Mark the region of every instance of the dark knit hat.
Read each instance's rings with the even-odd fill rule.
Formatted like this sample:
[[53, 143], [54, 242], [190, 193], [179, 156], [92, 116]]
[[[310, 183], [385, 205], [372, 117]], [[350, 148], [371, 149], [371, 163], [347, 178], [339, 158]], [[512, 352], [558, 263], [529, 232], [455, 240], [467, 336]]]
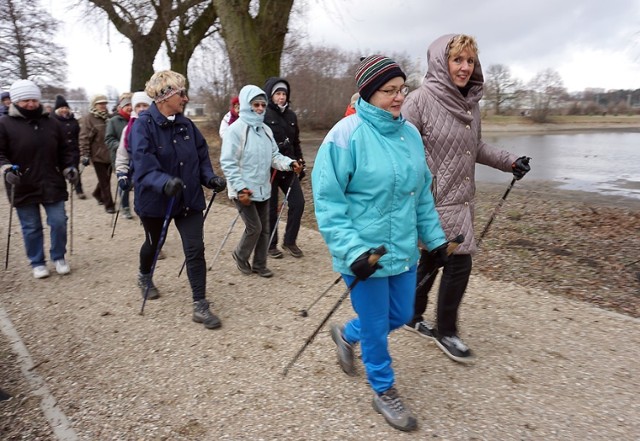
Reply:
[[56, 110], [62, 107], [69, 107], [68, 103], [62, 95], [57, 95], [55, 100], [54, 109], [55, 110]]
[[390, 80], [397, 77], [401, 77], [406, 81], [406, 76], [397, 63], [390, 58], [380, 55], [374, 55], [362, 58], [355, 75], [356, 83], [361, 97], [368, 102], [372, 95], [383, 85]]

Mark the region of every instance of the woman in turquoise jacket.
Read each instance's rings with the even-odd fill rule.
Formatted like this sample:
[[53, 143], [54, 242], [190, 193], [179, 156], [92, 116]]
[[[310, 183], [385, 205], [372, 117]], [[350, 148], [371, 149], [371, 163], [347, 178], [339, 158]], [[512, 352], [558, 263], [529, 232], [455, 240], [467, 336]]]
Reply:
[[[312, 174], [312, 183], [317, 223], [332, 256], [334, 269], [342, 274], [349, 287], [355, 279], [359, 281], [351, 291], [351, 302], [358, 316], [342, 326], [332, 325], [331, 334], [337, 346], [338, 362], [346, 374], [355, 375], [353, 346], [360, 341], [367, 378], [374, 391], [373, 406], [393, 427], [407, 431], [417, 428], [416, 420], [400, 399], [394, 386], [395, 380], [388, 348], [388, 334], [402, 325], [412, 316], [416, 279], [416, 264], [419, 257], [418, 242], [445, 260], [447, 242], [441, 227], [430, 190], [431, 176], [426, 164], [421, 138], [416, 128], [401, 116], [400, 109], [408, 90], [404, 83], [406, 76], [394, 61], [382, 56], [371, 56], [362, 60], [356, 73], [356, 80], [361, 97], [356, 103], [356, 113], [339, 121], [326, 136], [316, 157]], [[377, 264], [371, 266], [368, 259], [374, 249], [383, 245], [386, 251]]]

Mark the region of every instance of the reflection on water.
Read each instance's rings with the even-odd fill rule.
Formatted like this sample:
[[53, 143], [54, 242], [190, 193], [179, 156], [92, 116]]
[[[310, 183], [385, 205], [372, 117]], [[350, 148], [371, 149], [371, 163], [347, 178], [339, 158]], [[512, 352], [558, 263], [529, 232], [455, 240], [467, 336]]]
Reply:
[[[485, 141], [521, 156], [530, 156], [532, 169], [525, 179], [530, 180], [549, 180], [559, 182], [562, 189], [578, 190], [629, 197], [640, 199], [640, 130], [636, 131], [599, 131], [579, 133], [520, 135], [498, 134], [484, 134]], [[505, 183], [505, 173], [482, 165], [476, 165], [476, 181]]]

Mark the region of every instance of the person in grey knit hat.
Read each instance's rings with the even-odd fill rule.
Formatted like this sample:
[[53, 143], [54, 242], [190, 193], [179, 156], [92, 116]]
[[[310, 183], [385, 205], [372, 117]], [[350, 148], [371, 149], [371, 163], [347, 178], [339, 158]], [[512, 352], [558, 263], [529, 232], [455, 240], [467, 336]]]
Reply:
[[50, 257], [58, 274], [63, 275], [70, 273], [70, 267], [65, 258], [67, 238], [67, 217], [65, 211], [65, 202], [68, 198], [65, 179], [76, 185], [79, 174], [75, 165], [72, 147], [66, 143], [64, 134], [60, 125], [43, 112], [40, 88], [30, 80], [18, 80], [12, 84], [10, 91], [13, 101], [9, 108], [8, 115], [0, 118], [0, 175], [4, 178], [7, 195], [19, 218], [26, 254], [30, 262], [34, 278], [39, 279], [48, 277], [50, 273], [47, 267], [44, 249], [43, 228], [40, 211], [44, 208], [50, 230]]

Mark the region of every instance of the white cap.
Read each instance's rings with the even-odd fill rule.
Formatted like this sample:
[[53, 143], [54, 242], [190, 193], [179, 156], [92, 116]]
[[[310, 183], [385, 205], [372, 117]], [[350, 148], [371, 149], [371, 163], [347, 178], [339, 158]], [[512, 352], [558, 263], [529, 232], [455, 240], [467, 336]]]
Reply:
[[9, 91], [12, 102], [16, 103], [20, 101], [25, 100], [34, 99], [40, 101], [41, 99], [41, 93], [40, 89], [36, 84], [29, 80], [20, 79], [14, 82], [10, 87]]

